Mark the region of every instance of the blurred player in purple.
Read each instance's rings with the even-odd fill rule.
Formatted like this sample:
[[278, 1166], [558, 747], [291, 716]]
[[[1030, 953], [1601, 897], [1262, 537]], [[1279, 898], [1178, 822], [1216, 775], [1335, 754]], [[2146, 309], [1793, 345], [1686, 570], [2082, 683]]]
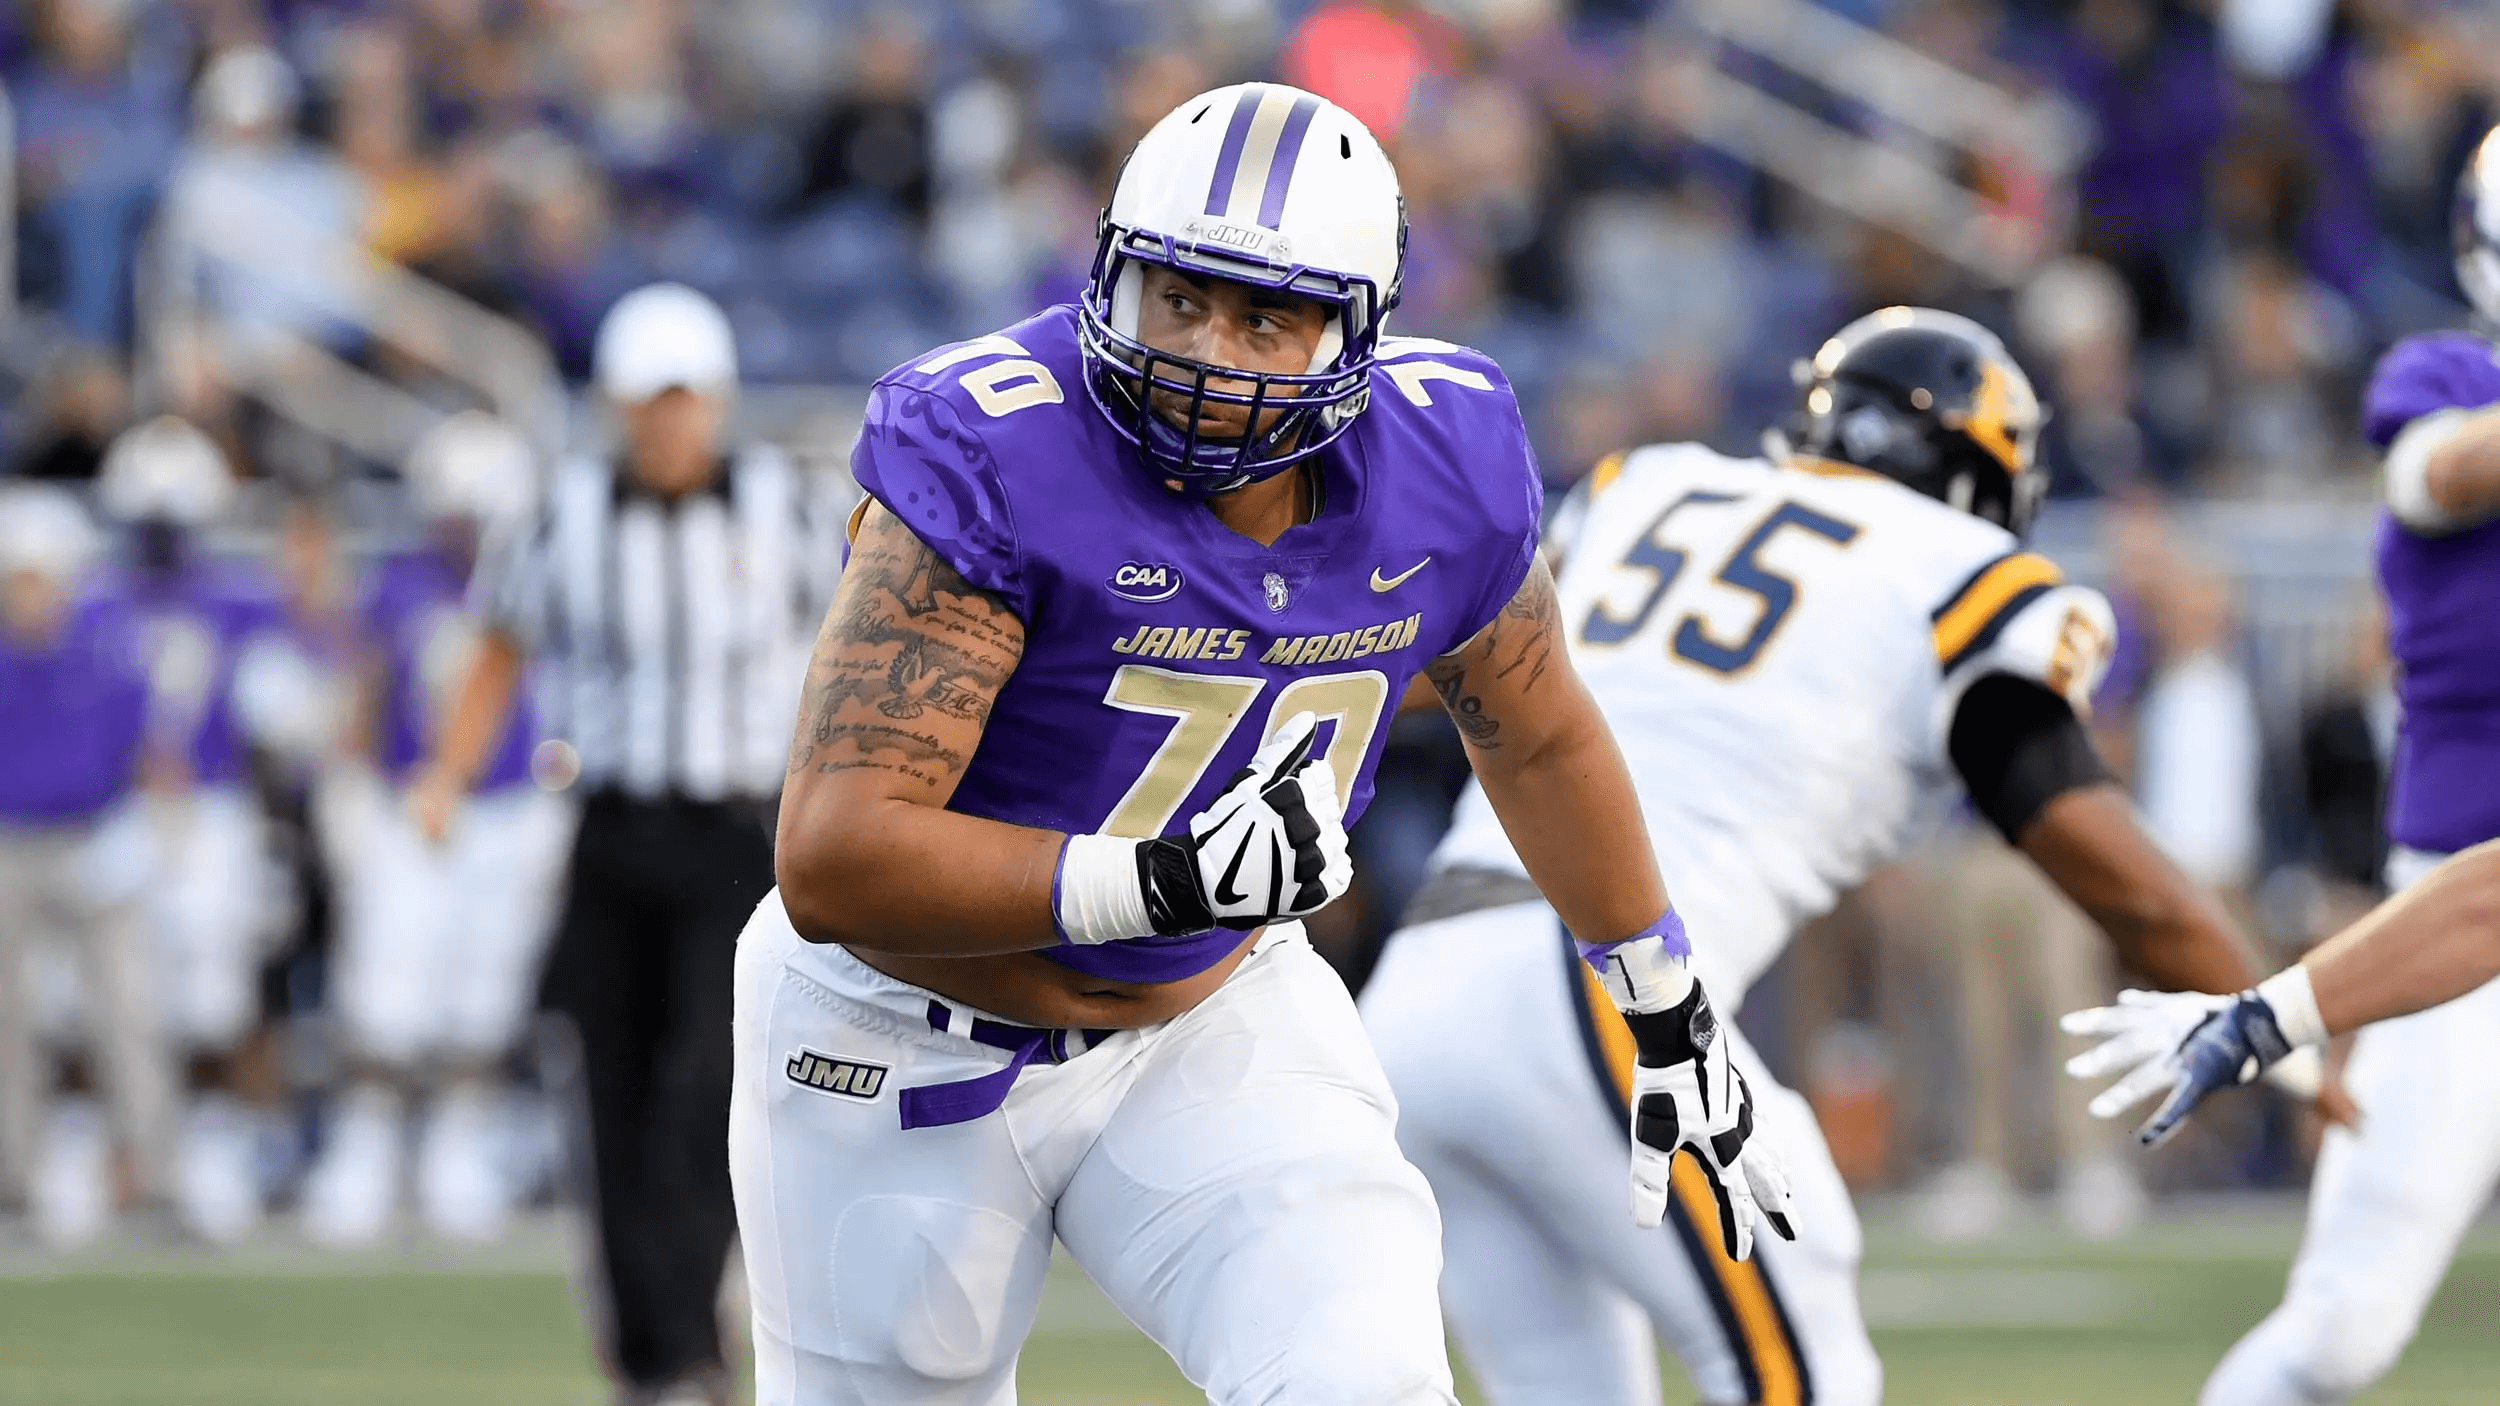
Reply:
[[521, 529], [534, 505], [538, 470], [526, 439], [509, 424], [472, 411], [446, 421], [417, 446], [406, 467], [407, 493], [430, 540], [375, 562], [360, 593], [372, 769], [353, 768], [325, 790], [321, 827], [342, 905], [330, 991], [354, 1070], [324, 1154], [305, 1188], [305, 1228], [325, 1244], [368, 1244], [386, 1230], [408, 1168], [408, 1114], [422, 1111], [413, 1158], [415, 1205], [437, 1234], [470, 1241], [495, 1238], [509, 1214], [510, 1189], [495, 1160], [500, 1090], [492, 1075], [530, 1009], [571, 825], [567, 802], [531, 783], [529, 758], [539, 730], [526, 693], [515, 704], [467, 803], [439, 845], [424, 836], [404, 797], [405, 782], [426, 757], [479, 648], [483, 627], [464, 600], [483, 540]]
[[[2386, 884], [2401, 897], [2355, 933], [2386, 927], [2407, 910], [2403, 895], [2437, 870], [2446, 878], [2430, 912], [2472, 913], [2468, 870], [2441, 867], [2447, 856], [2500, 837], [2500, 344], [2500, 129], [2481, 142], [2456, 195], [2457, 273], [2478, 317], [2475, 330], [2409, 337], [2382, 358], [2365, 396], [2363, 431], [2384, 453], [2385, 499], [2376, 552], [2403, 712], [2388, 797]], [[2362, 1115], [2357, 1131], [2330, 1127], [2315, 1170], [2307, 1229], [2283, 1303], [2233, 1349], [2203, 1389], [2202, 1406], [2328, 1406], [2362, 1393], [2388, 1371], [2411, 1338], [2462, 1237], [2500, 1182], [2500, 981], [2445, 1004], [2371, 1026], [2358, 1035], [2345, 1077]], [[2165, 1134], [2209, 1088], [2252, 1075], [2298, 1045], [2322, 1044], [2329, 1028], [2312, 971], [2332, 957], [2349, 967], [2356, 937], [2275, 976], [2237, 999], [2129, 992], [2122, 1005], [2069, 1017], [2068, 1029], [2112, 1038], [2069, 1065], [2083, 1077], [2135, 1067], [2093, 1105], [2107, 1117], [2152, 1094], [2178, 1087], [2145, 1132], [2149, 1141]], [[2337, 1010], [2337, 1027], [2423, 999], [2400, 984]]]
[[132, 888], [99, 859], [122, 829], [113, 823], [133, 795], [146, 727], [148, 692], [128, 611], [83, 589], [100, 543], [76, 501], [57, 488], [0, 489], [0, 1207], [29, 1206], [38, 1237], [58, 1247], [89, 1239], [108, 1223], [115, 1181], [105, 1129], [71, 1106], [46, 1121], [52, 1062], [39, 1047], [29, 989], [31, 948], [40, 937], [62, 937], [79, 960], [87, 1030], [133, 1190], [146, 1199], [169, 1191], [174, 1086], [156, 1003], [157, 961]]
[[209, 437], [178, 419], [163, 416], [126, 432], [108, 452], [98, 482], [99, 503], [124, 530], [124, 568], [111, 590], [135, 615], [151, 694], [144, 804], [112, 878], [139, 896], [158, 945], [160, 1005], [176, 1048], [190, 1055], [199, 1092], [184, 1114], [174, 1190], [191, 1228], [213, 1239], [232, 1238], [258, 1217], [256, 1134], [250, 1116], [230, 1094], [228, 1060], [258, 1021], [258, 962], [283, 913], [275, 905], [283, 885], [268, 849], [264, 821], [248, 783], [248, 742], [236, 712], [236, 670], [251, 640], [285, 625], [275, 581], [257, 566], [214, 558], [205, 535], [228, 514], [236, 494], [231, 469]]
[[1164, 118], [1129, 155], [1107, 209], [1085, 298], [892, 371], [873, 389], [852, 466], [864, 491], [843, 579], [816, 645], [781, 798], [776, 891], [757, 908], [738, 949], [730, 1160], [756, 1323], [758, 1399], [769, 1406], [1008, 1401], [1055, 1237], [1216, 1403], [1406, 1406], [1454, 1402], [1438, 1304], [1439, 1224], [1427, 1187], [1395, 1143], [1395, 1104], [1342, 983], [1311, 949], [1300, 924], [1351, 880], [1343, 824], [1367, 803], [1387, 721], [1413, 678], [1430, 676], [1524, 857], [1637, 1035], [1631, 1217], [1658, 1224], [1670, 1156], [1691, 1152], [1713, 1183], [1730, 1252], [1745, 1255], [1760, 1219], [1785, 1231], [1786, 1183], [1750, 1137], [1752, 1105], [1700, 990], [1615, 743], [1568, 660], [1537, 538], [1542, 488], [1517, 404], [1497, 365], [1471, 349], [1382, 334], [1402, 277], [1406, 225], [1395, 173], [1374, 137], [1347, 112], [1297, 88], [1251, 82], [1195, 97]]

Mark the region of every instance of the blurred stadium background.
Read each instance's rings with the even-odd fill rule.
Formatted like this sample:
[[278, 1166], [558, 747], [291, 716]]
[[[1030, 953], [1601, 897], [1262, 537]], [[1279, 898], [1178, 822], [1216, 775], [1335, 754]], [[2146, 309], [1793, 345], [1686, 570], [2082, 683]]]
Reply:
[[[1401, 330], [1484, 347], [1518, 383], [1555, 493], [1611, 448], [1658, 438], [1745, 448], [1788, 411], [1791, 365], [1844, 319], [1892, 302], [1948, 306], [2003, 331], [2054, 407], [2042, 549], [2115, 596], [2126, 630], [2094, 722], [2164, 842], [2285, 960], [2373, 899], [2390, 697], [2368, 567], [2375, 479], [2354, 420], [2372, 358], [2397, 337], [2466, 320], [2449, 266], [2448, 191], [2472, 144], [2500, 114], [2500, 8], [2475, 0], [929, 0], [20, 0], [1, 6], [0, 428], [8, 476], [88, 488], [117, 436], [170, 413], [217, 444], [242, 489], [212, 545], [305, 609], [317, 582], [419, 535], [399, 468], [428, 430], [464, 409], [509, 419], [544, 458], [599, 450], [612, 431], [584, 380], [599, 316], [633, 286], [676, 279], [718, 298], [738, 332], [743, 432], [790, 447], [836, 522], [862, 388], [890, 365], [1075, 293], [1118, 156], [1181, 97], [1240, 76], [1278, 76], [1337, 98], [1390, 142], [1414, 223]], [[2153, 1158], [2076, 1123], [2046, 1018], [2119, 980], [1979, 834], [1957, 830], [1868, 886], [1786, 958], [1743, 1012], [1761, 1047], [1821, 1106], [1842, 1164], [1876, 1209], [1866, 1297], [1904, 1402], [2177, 1400], [2280, 1287], [2314, 1129], [2270, 1097], [2235, 1100]], [[285, 756], [255, 737], [286, 901], [264, 936], [258, 1014], [235, 1080], [269, 1220], [233, 1247], [209, 1247], [143, 1214], [73, 1247], [0, 1209], [0, 1401], [599, 1401], [598, 1373], [563, 1276], [573, 1245], [561, 1170], [562, 1043], [533, 1036], [512, 1053], [501, 1162], [533, 1211], [500, 1246], [449, 1248], [410, 1228], [388, 1250], [335, 1257], [308, 1248], [287, 1218], [323, 1140], [341, 1064], [323, 998], [331, 906], [301, 800], [331, 753]], [[1330, 952], [1357, 983], [1440, 827], [1465, 763], [1439, 719], [1404, 721], [1358, 841], [1362, 887], [1323, 924]], [[1055, 1291], [1028, 1365], [1032, 1401], [1186, 1401], [1180, 1381], [1073, 1276]], [[2371, 1402], [2477, 1401], [2500, 1376], [2500, 1240], [2477, 1238], [2405, 1368]], [[46, 1007], [62, 1061], [55, 1120], [93, 1119], [72, 994]]]

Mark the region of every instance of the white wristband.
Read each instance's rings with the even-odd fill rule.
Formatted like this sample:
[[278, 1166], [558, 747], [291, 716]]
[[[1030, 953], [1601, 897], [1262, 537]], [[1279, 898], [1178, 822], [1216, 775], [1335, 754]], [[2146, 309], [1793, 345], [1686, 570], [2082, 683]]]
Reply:
[[1607, 947], [1597, 968], [1600, 980], [1619, 1010], [1629, 1013], [1652, 1013], [1672, 1009], [1685, 999], [1696, 983], [1686, 958], [1672, 951], [1662, 938], [1652, 935]]
[[2260, 983], [2254, 990], [2273, 1010], [2278, 1027], [2286, 1039], [2295, 1047], [2324, 1045], [2329, 1037], [2316, 1001], [2310, 973], [2304, 964], [2295, 964]]
[[1068, 835], [1054, 879], [1053, 896], [1056, 919], [1064, 939], [1071, 944], [1090, 945], [1153, 935], [1138, 871], [1137, 840], [1097, 834]]

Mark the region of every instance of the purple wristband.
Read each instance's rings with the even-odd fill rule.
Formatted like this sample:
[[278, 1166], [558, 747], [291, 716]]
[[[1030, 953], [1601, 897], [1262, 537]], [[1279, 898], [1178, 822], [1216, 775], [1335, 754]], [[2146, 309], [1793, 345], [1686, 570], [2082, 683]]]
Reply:
[[1666, 952], [1675, 959], [1690, 960], [1691, 946], [1682, 919], [1670, 906], [1660, 917], [1643, 930], [1623, 939], [1605, 943], [1577, 942], [1577, 947], [1584, 961], [1602, 971], [1608, 956], [1618, 947], [1652, 937], [1662, 938]]

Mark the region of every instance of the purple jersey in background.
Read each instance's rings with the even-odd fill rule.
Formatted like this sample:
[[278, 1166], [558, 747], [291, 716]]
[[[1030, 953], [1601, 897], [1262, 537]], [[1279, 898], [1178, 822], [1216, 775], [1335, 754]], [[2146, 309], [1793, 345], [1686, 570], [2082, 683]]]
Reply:
[[[378, 562], [368, 575], [360, 608], [369, 640], [378, 642], [384, 654], [377, 764], [388, 778], [400, 781], [424, 757], [481, 640], [482, 622], [464, 607], [467, 574], [442, 550], [429, 548], [392, 555]], [[526, 780], [537, 727], [527, 688], [519, 690], [502, 737], [476, 787], [483, 792]]]
[[[1367, 804], [1389, 721], [1412, 676], [1485, 626], [1520, 587], [1535, 551], [1543, 491], [1518, 408], [1501, 370], [1476, 351], [1417, 339], [1386, 339], [1365, 414], [1316, 461], [1325, 483], [1320, 514], [1265, 547], [1224, 527], [1206, 507], [1166, 492], [1088, 398], [1073, 306], [1060, 305], [989, 338], [938, 350], [877, 383], [852, 460], [858, 483], [976, 586], [1000, 594], [1028, 627], [1023, 660], [1000, 693], [950, 808], [1007, 822], [1070, 832], [1146, 836], [1182, 832], [1275, 727], [1299, 710], [1321, 717], [1319, 743], [1338, 772], [1350, 825]], [[1126, 981], [1176, 981], [1213, 965], [1242, 935], [1222, 930], [1193, 938], [1154, 938], [1044, 953], [1090, 975]], [[935, 674], [914, 682], [931, 691], [948, 685]]]
[[[2379, 580], [2387, 603], [2391, 652], [2399, 667], [2397, 689], [2404, 708], [2389, 791], [2388, 834], [2393, 843], [2436, 853], [2452, 852], [2500, 835], [2500, 521], [2443, 536], [2415, 532], [2383, 513], [2376, 548]], [[2372, 444], [2384, 449], [2410, 422], [2437, 411], [2500, 403], [2500, 363], [2491, 344], [2462, 332], [2410, 338], [2388, 351], [2375, 372], [2364, 402], [2364, 430]]]
[[245, 775], [246, 746], [234, 708], [233, 685], [236, 666], [246, 643], [259, 631], [284, 628], [285, 611], [274, 580], [254, 565], [222, 563], [191, 566], [170, 575], [122, 575], [105, 588], [135, 616], [140, 658], [151, 686], [150, 727], [156, 742], [186, 754], [197, 786], [212, 787], [237, 785]]
[[118, 600], [91, 597], [74, 608], [59, 637], [45, 645], [31, 645], [0, 631], [0, 824], [65, 825], [89, 821], [129, 791], [135, 781], [148, 722], [149, 682], [139, 656], [135, 618]]

